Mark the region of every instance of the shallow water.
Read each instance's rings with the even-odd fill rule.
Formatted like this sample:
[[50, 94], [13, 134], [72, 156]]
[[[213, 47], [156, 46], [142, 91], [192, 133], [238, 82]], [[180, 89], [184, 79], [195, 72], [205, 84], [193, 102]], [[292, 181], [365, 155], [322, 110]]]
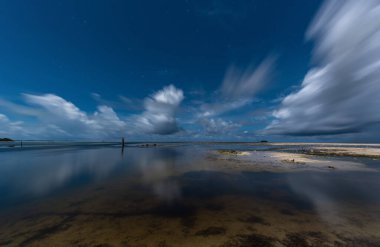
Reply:
[[[210, 166], [210, 162], [219, 162], [207, 159], [208, 151], [217, 149], [260, 150], [270, 148], [264, 145], [252, 146], [241, 144], [200, 145], [190, 144], [168, 144], [152, 148], [128, 147], [122, 151], [116, 144], [96, 145], [72, 145], [44, 148], [27, 148], [0, 152], [0, 246], [195, 246], [380, 246], [380, 173], [375, 171], [369, 172], [259, 172], [216, 169], [217, 165]], [[379, 171], [380, 160], [355, 159]]]

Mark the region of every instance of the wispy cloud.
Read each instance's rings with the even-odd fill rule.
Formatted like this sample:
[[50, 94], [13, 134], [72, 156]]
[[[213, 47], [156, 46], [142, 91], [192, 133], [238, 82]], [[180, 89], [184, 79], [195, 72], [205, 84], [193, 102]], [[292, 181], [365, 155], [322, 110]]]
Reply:
[[276, 118], [267, 128], [267, 133], [298, 135], [317, 135], [350, 133], [361, 132], [372, 125], [380, 122], [380, 39], [380, 2], [375, 0], [342, 0], [334, 1], [330, 0], [326, 2], [308, 31], [307, 38], [316, 40], [316, 48], [314, 52], [314, 58], [318, 66], [310, 70], [304, 78], [301, 89], [289, 95], [283, 99], [280, 106], [272, 115]]
[[228, 69], [220, 88], [215, 92], [215, 96], [212, 102], [205, 103], [200, 106], [201, 110], [200, 117], [210, 117], [217, 116], [222, 114], [242, 107], [252, 103], [257, 92], [261, 90], [270, 79], [273, 72], [274, 63], [275, 59], [272, 57], [268, 57], [257, 67], [251, 65], [244, 70], [238, 69], [237, 67], [233, 66]]
[[206, 103], [201, 104], [200, 107], [200, 112], [198, 115], [199, 118], [208, 117], [213, 117], [218, 116], [223, 114], [237, 109], [247, 105], [248, 104], [252, 102], [252, 99], [243, 99], [231, 100], [233, 101], [228, 100], [218, 99], [218, 102]]
[[222, 135], [224, 136], [236, 130], [241, 127], [241, 125], [233, 122], [231, 121], [226, 121], [220, 118], [206, 118], [204, 119], [199, 121], [199, 122], [203, 128], [203, 134], [207, 136], [212, 135]]
[[234, 28], [233, 24], [240, 23], [244, 22], [249, 16], [254, 8], [255, 4], [255, 0], [241, 0], [238, 4], [234, 1], [228, 0], [210, 0], [206, 1], [202, 0], [200, 1], [192, 1], [190, 2], [193, 7], [195, 11], [199, 16], [215, 22], [223, 28], [230, 29]]
[[13, 113], [29, 116], [37, 116], [41, 114], [41, 111], [32, 107], [18, 104], [14, 103], [10, 101], [6, 100], [0, 98], [0, 105], [3, 109], [7, 109]]
[[143, 110], [143, 102], [141, 99], [129, 98], [125, 96], [121, 95], [112, 100], [104, 98], [101, 94], [97, 93], [91, 93], [92, 98], [96, 101], [98, 105], [103, 105], [108, 106], [116, 110], [129, 111], [139, 111]]
[[223, 82], [220, 90], [223, 97], [228, 100], [232, 100], [249, 99], [253, 97], [258, 91], [262, 89], [269, 80], [273, 71], [274, 57], [268, 57], [257, 67], [251, 65], [244, 70], [238, 69], [237, 67], [233, 66], [228, 69]]
[[24, 129], [23, 126], [23, 122], [21, 121], [11, 121], [5, 114], [1, 114], [0, 112], [0, 135], [6, 137], [10, 137], [15, 135], [26, 134]]
[[244, 69], [240, 69], [235, 66], [232, 66], [227, 70], [223, 80], [219, 88], [213, 92], [210, 100], [197, 101], [197, 106], [193, 108], [194, 116], [192, 122], [200, 127], [199, 132], [194, 135], [213, 136], [230, 136], [235, 134], [243, 125], [226, 119], [228, 114], [234, 111], [238, 112], [249, 105], [258, 100], [255, 96], [261, 90], [262, 90], [271, 79], [275, 62], [275, 58], [271, 56], [262, 61], [258, 66], [251, 65]]

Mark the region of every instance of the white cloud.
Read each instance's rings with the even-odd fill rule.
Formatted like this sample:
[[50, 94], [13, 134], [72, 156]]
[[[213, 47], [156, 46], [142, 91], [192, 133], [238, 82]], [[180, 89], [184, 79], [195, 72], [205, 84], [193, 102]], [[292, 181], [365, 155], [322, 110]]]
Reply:
[[177, 123], [176, 116], [177, 111], [184, 97], [183, 91], [179, 89], [172, 85], [170, 85], [157, 92], [151, 96], [145, 99], [144, 106], [145, 110], [142, 114], [137, 117], [137, 128], [140, 129], [146, 133], [152, 134], [156, 134], [165, 135], [172, 134], [178, 132], [180, 129]]
[[[153, 134], [168, 135], [178, 132], [180, 129], [177, 123], [176, 114], [181, 102], [184, 98], [183, 91], [170, 85], [157, 92], [151, 96], [146, 98], [144, 102], [144, 112], [139, 115], [126, 118], [123, 121], [110, 106], [102, 105], [98, 106], [96, 111], [92, 114], [84, 111], [71, 102], [57, 95], [51, 94], [36, 95], [28, 94], [22, 94], [26, 104], [20, 105], [0, 99], [0, 104], [13, 114], [31, 117], [26, 123], [20, 122], [11, 122], [5, 114], [0, 114], [0, 134], [12, 137], [38, 139], [53, 138], [60, 139], [64, 138], [77, 139], [102, 139], [119, 138], [125, 135], [129, 135], [133, 136], [147, 134]], [[100, 95], [94, 94], [95, 97]]]
[[42, 107], [48, 112], [58, 117], [67, 119], [72, 120], [78, 120], [84, 122], [88, 121], [87, 115], [72, 103], [58, 96], [53, 94], [35, 95], [27, 94], [23, 94], [28, 102]]
[[380, 29], [380, 2], [376, 0], [342, 0], [332, 1], [326, 2], [307, 33], [308, 38], [316, 39], [316, 49], [314, 53], [318, 66], [310, 70], [304, 78], [301, 89], [284, 98], [279, 108], [273, 114], [276, 119], [267, 128], [268, 133], [299, 135], [311, 135], [334, 134], [361, 132], [372, 125], [380, 122]]
[[52, 94], [38, 95], [24, 94], [26, 101], [30, 104], [35, 105], [40, 108], [40, 114], [37, 115], [40, 121], [40, 125], [45, 126], [45, 129], [40, 129], [38, 134], [43, 136], [56, 137], [87, 138], [95, 139], [100, 138], [106, 138], [119, 137], [123, 135], [125, 127], [125, 123], [121, 121], [113, 109], [107, 106], [98, 106], [97, 111], [91, 115], [81, 110], [72, 103], [56, 95]]

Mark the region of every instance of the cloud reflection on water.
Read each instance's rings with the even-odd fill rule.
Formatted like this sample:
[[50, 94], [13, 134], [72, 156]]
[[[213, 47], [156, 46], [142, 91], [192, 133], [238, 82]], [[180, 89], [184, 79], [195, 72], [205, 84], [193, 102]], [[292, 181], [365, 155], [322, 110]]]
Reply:
[[119, 156], [115, 156], [115, 150], [111, 149], [57, 149], [55, 150], [45, 150], [27, 151], [2, 153], [2, 164], [0, 167], [0, 189], [4, 195], [15, 197], [37, 197], [46, 195], [60, 189], [88, 181], [97, 181], [103, 179], [109, 175], [121, 161]]
[[152, 187], [154, 194], [160, 198], [169, 202], [181, 196], [180, 188], [178, 182], [173, 179], [170, 179], [171, 176], [175, 176], [176, 172], [176, 161], [179, 154], [177, 150], [171, 149], [144, 149], [139, 152], [132, 152], [128, 153], [129, 157], [128, 158], [136, 165], [138, 170], [141, 175], [141, 180], [144, 184]]
[[357, 173], [325, 174], [327, 173], [311, 173], [300, 175], [288, 174], [286, 182], [296, 196], [301, 196], [312, 203], [314, 210], [322, 220], [331, 226], [346, 225], [351, 225], [353, 220], [357, 221], [362, 220], [364, 216], [371, 218], [376, 217], [380, 219], [379, 215], [375, 215], [371, 207], [379, 204], [380, 200], [380, 195], [376, 195], [373, 191], [368, 189], [377, 178], [377, 174], [367, 173]]
[[264, 173], [256, 172], [230, 173], [210, 170], [205, 172], [202, 166], [214, 161], [205, 161], [203, 154], [209, 148], [193, 146], [182, 147], [126, 148], [122, 157], [121, 150], [117, 148], [60, 149], [13, 152], [3, 152], [0, 170], [0, 191], [3, 196], [0, 199], [0, 206], [7, 205], [27, 199], [60, 193], [67, 188], [78, 188], [82, 185], [103, 181], [107, 183], [121, 177], [127, 187], [132, 180], [148, 189], [154, 197], [166, 203], [173, 203], [179, 200], [201, 198], [204, 194], [207, 198], [233, 194], [270, 200], [277, 204], [291, 204], [296, 209], [302, 210], [302, 205], [312, 204], [312, 209], [319, 214], [320, 218], [330, 224], [346, 223], [351, 203], [362, 203], [364, 208], [374, 202], [377, 206], [380, 201], [380, 196], [367, 189], [371, 186], [376, 188], [377, 174], [347, 173], [338, 172], [326, 173]]
[[129, 162], [134, 165], [136, 169], [141, 176], [141, 182], [146, 185], [151, 187], [153, 194], [160, 199], [170, 203], [182, 197], [181, 191], [181, 187], [179, 183], [179, 175], [185, 170], [190, 169], [191, 166], [197, 162], [197, 158], [203, 157], [195, 152], [194, 148], [151, 148], [143, 149], [138, 149], [127, 153]]
[[190, 161], [195, 161], [188, 156], [193, 153], [187, 149], [169, 148], [126, 148], [122, 154], [118, 148], [86, 148], [82, 149], [61, 148], [57, 149], [45, 149], [15, 152], [2, 152], [2, 163], [0, 167], [0, 191], [4, 196], [0, 200], [1, 204], [6, 204], [13, 200], [19, 201], [30, 198], [46, 196], [50, 194], [57, 193], [67, 188], [74, 188], [84, 184], [88, 184], [112, 178], [116, 175], [122, 175], [122, 173], [127, 173], [136, 177], [145, 186], [151, 187], [152, 193], [159, 198], [165, 201], [170, 202], [181, 197], [181, 189], [176, 177], [178, 170]]

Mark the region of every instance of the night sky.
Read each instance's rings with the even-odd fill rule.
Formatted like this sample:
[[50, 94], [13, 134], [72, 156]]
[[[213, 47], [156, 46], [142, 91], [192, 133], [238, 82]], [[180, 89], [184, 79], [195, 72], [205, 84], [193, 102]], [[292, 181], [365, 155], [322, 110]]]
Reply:
[[372, 133], [378, 133], [380, 116], [379, 100], [380, 88], [380, 47], [374, 43], [380, 41], [379, 2], [370, 0], [359, 1], [349, 0], [328, 1], [304, 0], [281, 1], [275, 0], [200, 0], [80, 1], [73, 0], [59, 1], [44, 0], [26, 1], [0, 1], [0, 136], [22, 139], [116, 139], [124, 135], [131, 140], [221, 140], [254, 141], [263, 139], [286, 141], [330, 141], [334, 140], [355, 141], [378, 141]]

